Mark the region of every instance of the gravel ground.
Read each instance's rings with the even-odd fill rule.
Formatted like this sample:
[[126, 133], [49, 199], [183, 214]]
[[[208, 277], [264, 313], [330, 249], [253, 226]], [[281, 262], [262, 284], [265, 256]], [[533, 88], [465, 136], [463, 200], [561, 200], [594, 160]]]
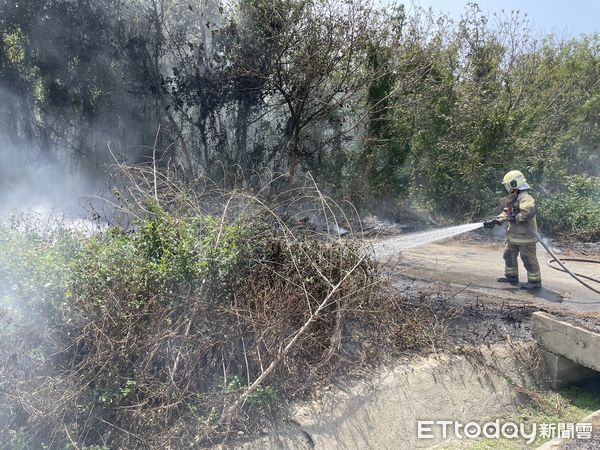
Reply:
[[561, 447], [560, 445], [560, 450], [600, 450], [600, 415], [598, 415], [591, 421], [593, 430], [591, 439], [576, 439], [565, 442]]

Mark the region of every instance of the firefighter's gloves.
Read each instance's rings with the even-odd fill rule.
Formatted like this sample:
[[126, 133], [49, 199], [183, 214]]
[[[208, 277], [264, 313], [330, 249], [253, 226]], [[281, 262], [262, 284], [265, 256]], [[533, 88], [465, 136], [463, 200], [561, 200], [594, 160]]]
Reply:
[[493, 219], [485, 221], [483, 223], [484, 228], [488, 228], [491, 229], [495, 227], [493, 226], [500, 225], [500, 222], [496, 219]]
[[518, 222], [517, 218], [517, 214], [513, 214], [515, 213], [509, 215], [508, 220], [511, 223], [516, 223]]

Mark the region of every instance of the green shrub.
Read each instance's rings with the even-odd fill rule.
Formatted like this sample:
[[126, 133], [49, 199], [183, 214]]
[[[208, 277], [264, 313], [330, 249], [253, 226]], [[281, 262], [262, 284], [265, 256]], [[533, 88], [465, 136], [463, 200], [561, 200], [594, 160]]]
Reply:
[[[375, 345], [385, 346], [386, 353], [418, 344], [418, 339], [404, 340], [419, 333], [399, 331], [418, 323], [382, 291], [377, 272], [368, 258], [361, 259], [367, 249], [355, 242], [306, 233], [292, 233], [287, 226], [258, 211], [226, 221], [223, 214], [201, 216], [154, 209], [128, 229], [113, 227], [94, 235], [85, 235], [58, 227], [48, 232], [17, 228], [0, 228], [0, 278], [5, 316], [0, 315], [0, 324], [7, 337], [0, 342], [0, 404], [10, 405], [11, 414], [0, 438], [39, 448], [44, 442], [67, 446], [74, 440], [80, 448], [103, 444], [110, 437], [110, 447], [180, 447], [203, 439], [204, 433], [218, 433], [217, 423], [223, 412], [278, 355], [282, 345], [300, 329], [331, 290], [343, 278], [339, 290], [271, 376], [249, 396], [243, 408], [252, 414], [251, 420], [242, 413], [233, 426], [259, 428], [278, 415], [283, 404], [310, 389], [311, 383], [324, 379], [347, 359], [341, 354], [352, 351], [360, 360]], [[15, 377], [11, 348], [19, 348], [19, 377]]]
[[579, 239], [585, 241], [600, 241], [600, 177], [571, 176], [565, 177], [560, 185], [551, 191], [538, 194], [538, 212], [541, 230], [553, 236]]
[[31, 228], [15, 230], [0, 225], [0, 307], [10, 305], [15, 313], [21, 314], [25, 311], [52, 320], [62, 320], [68, 311], [69, 305], [65, 294], [68, 290], [68, 280], [71, 262], [81, 249], [83, 237], [78, 233], [63, 228], [59, 228], [47, 233], [42, 233]]

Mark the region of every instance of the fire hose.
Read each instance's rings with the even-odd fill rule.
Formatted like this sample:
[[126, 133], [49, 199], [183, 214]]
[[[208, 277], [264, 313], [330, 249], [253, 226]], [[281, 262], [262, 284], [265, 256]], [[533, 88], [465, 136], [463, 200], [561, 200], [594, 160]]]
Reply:
[[[559, 259], [549, 246], [544, 241], [538, 232], [527, 225], [529, 230], [552, 257], [554, 259], [549, 260], [547, 264], [552, 268], [567, 273], [584, 286], [596, 293], [600, 294], [600, 290], [593, 287], [581, 279], [584, 278], [595, 282], [600, 283], [600, 279], [595, 278], [585, 275], [573, 272], [565, 265], [563, 261], [568, 261], [592, 263], [600, 264], [600, 261], [594, 260], [590, 260], [579, 258], [563, 258], [563, 260]], [[556, 267], [551, 264], [558, 263], [561, 268]]]

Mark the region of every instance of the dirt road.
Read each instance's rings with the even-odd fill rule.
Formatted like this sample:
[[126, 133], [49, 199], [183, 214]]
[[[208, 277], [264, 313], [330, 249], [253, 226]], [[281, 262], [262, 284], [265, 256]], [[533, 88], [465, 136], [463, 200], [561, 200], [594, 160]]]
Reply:
[[[378, 243], [376, 250], [381, 253], [380, 261], [397, 272], [416, 279], [437, 280], [460, 286], [469, 286], [469, 288], [512, 299], [536, 299], [583, 311], [600, 311], [600, 295], [588, 290], [567, 274], [548, 267], [545, 262], [552, 258], [538, 243], [538, 257], [540, 261], [544, 288], [537, 291], [525, 291], [512, 286], [496, 282], [496, 278], [503, 274], [504, 263], [502, 256], [504, 244], [500, 241], [489, 241], [483, 242], [461, 238], [431, 244], [400, 252], [390, 251], [399, 238], [389, 238]], [[569, 262], [569, 266], [572, 270], [599, 278], [598, 265]], [[519, 260], [522, 281], [526, 278], [526, 272]]]

